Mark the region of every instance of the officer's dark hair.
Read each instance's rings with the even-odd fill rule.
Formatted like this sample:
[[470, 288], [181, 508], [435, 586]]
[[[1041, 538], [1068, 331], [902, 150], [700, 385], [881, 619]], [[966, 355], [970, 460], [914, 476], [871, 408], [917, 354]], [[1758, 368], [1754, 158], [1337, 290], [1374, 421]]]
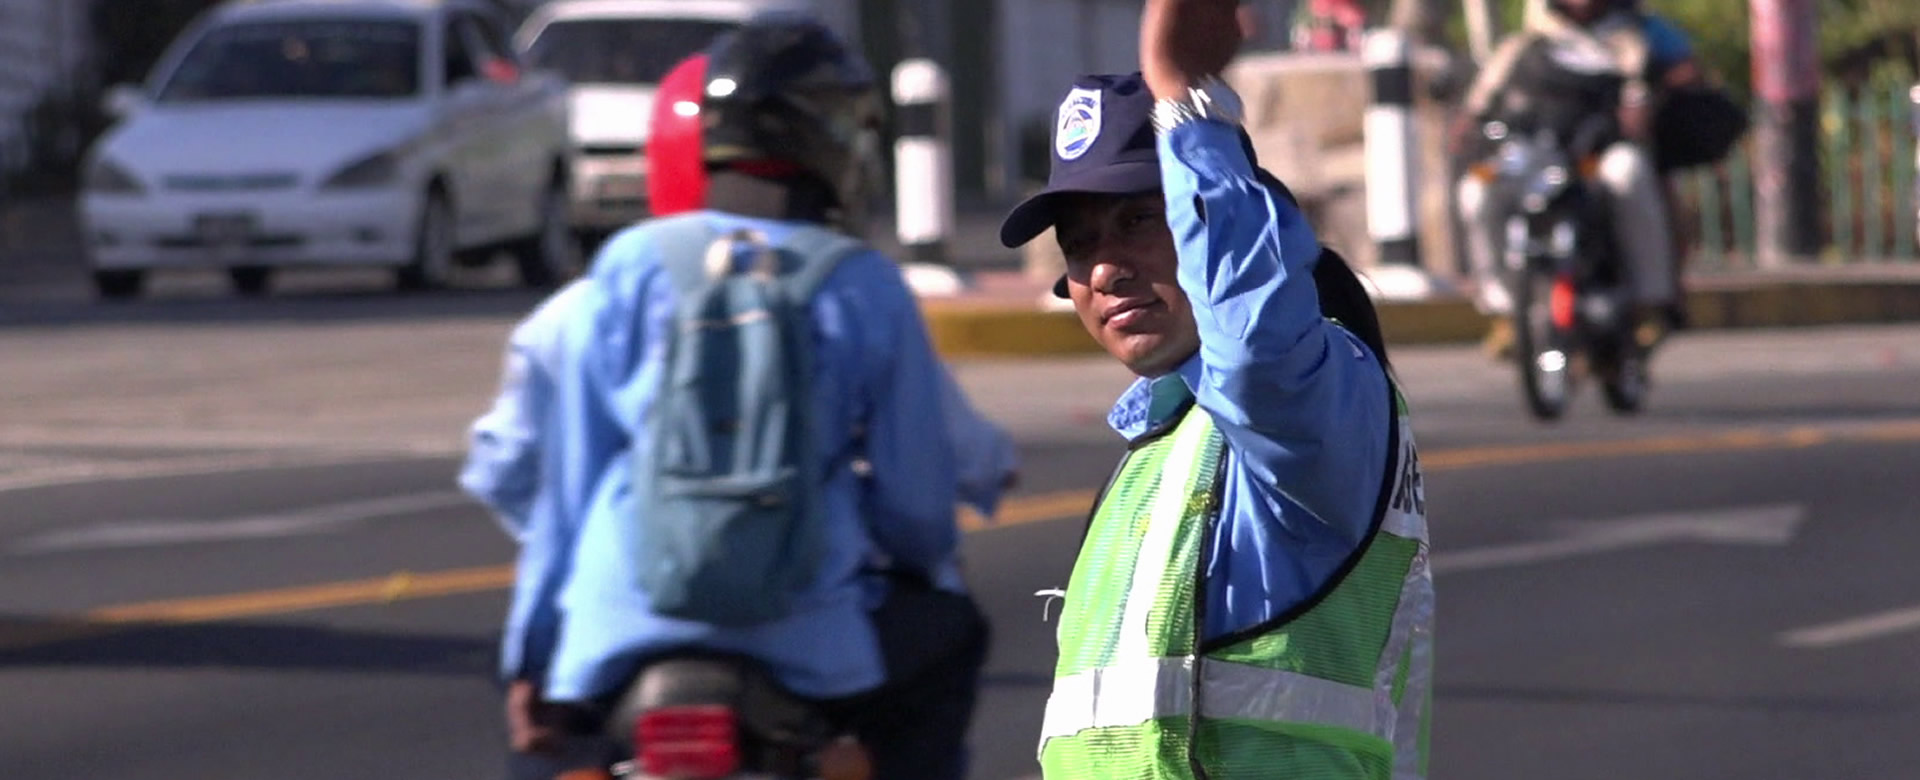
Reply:
[[[1323, 315], [1336, 320], [1357, 337], [1373, 352], [1383, 367], [1390, 369], [1387, 348], [1376, 308], [1364, 285], [1342, 255], [1323, 244], [1313, 267], [1313, 276]], [[1260, 182], [1298, 208], [1300, 204], [1297, 198], [1278, 178], [1259, 166], [1250, 136], [1243, 130], [1240, 135], [1242, 147]]]

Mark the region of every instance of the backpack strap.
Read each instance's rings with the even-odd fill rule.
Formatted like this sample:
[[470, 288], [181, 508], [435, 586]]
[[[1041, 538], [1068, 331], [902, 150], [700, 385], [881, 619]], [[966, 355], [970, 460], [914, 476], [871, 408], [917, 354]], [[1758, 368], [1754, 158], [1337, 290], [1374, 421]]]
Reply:
[[809, 225], [793, 229], [781, 244], [782, 248], [797, 254], [803, 262], [787, 280], [788, 290], [795, 300], [808, 301], [841, 262], [866, 247], [863, 241], [828, 228]]
[[705, 259], [708, 251], [719, 236], [704, 217], [697, 212], [658, 219], [649, 226], [648, 233], [656, 250], [655, 255], [677, 291], [684, 292], [700, 288], [706, 283]]
[[[698, 289], [707, 282], [709, 258], [716, 240], [727, 238], [714, 230], [705, 217], [695, 213], [658, 219], [650, 228], [659, 261], [678, 291]], [[795, 254], [802, 260], [784, 284], [796, 300], [808, 300], [842, 260], [865, 248], [864, 242], [831, 229], [809, 225], [795, 228], [778, 247]]]

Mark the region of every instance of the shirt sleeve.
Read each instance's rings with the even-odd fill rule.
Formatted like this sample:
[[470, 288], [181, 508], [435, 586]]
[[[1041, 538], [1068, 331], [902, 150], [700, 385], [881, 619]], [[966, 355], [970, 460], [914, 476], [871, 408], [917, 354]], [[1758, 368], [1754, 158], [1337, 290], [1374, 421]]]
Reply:
[[[1325, 319], [1311, 274], [1321, 246], [1299, 209], [1260, 183], [1240, 143], [1238, 127], [1215, 121], [1189, 121], [1159, 137], [1168, 218], [1179, 256], [1178, 281], [1192, 303], [1200, 340], [1199, 358], [1182, 375], [1226, 436], [1232, 453], [1261, 485], [1270, 487], [1269, 502], [1282, 495], [1346, 538], [1358, 541], [1370, 526], [1383, 475], [1389, 421], [1385, 372], [1367, 347], [1349, 332]], [[1275, 511], [1283, 523], [1303, 521]]]
[[491, 408], [469, 427], [467, 456], [457, 480], [462, 490], [489, 509], [503, 530], [518, 542], [525, 531], [527, 511], [537, 488], [538, 427], [537, 410], [551, 383], [537, 365], [533, 365], [526, 354], [510, 343], [505, 354], [501, 383]]
[[[644, 324], [633, 299], [607, 293], [609, 286], [597, 283], [579, 286], [564, 308], [553, 307], [550, 318], [522, 348], [541, 354], [549, 382], [534, 430], [538, 431], [536, 451], [530, 455], [539, 478], [526, 507], [515, 568], [515, 580], [502, 637], [501, 674], [508, 679], [542, 680], [558, 642], [560, 629], [559, 596], [573, 570], [576, 542], [611, 462], [628, 446], [629, 432], [622, 419], [612, 412], [614, 391], [621, 384], [612, 371], [624, 363], [606, 354], [611, 345], [625, 345], [636, 339]], [[609, 244], [608, 251], [638, 252], [638, 242], [628, 240]]]
[[1493, 108], [1493, 102], [1510, 78], [1515, 67], [1530, 40], [1524, 35], [1514, 35], [1501, 43], [1488, 58], [1475, 77], [1462, 104], [1464, 114], [1469, 117], [1477, 117], [1485, 114]]
[[996, 511], [1007, 476], [1018, 469], [1017, 451], [1011, 437], [995, 423], [981, 415], [972, 405], [945, 365], [937, 365], [947, 429], [954, 444], [959, 501], [972, 507], [982, 515], [990, 517]]
[[859, 288], [862, 299], [856, 309], [865, 312], [864, 332], [891, 334], [878, 354], [872, 355], [866, 374], [871, 402], [864, 425], [867, 455], [872, 468], [869, 491], [875, 542], [886, 556], [921, 573], [930, 572], [954, 555], [959, 542], [954, 510], [958, 493], [955, 450], [944, 405], [943, 370], [929, 338], [916, 301], [894, 265], [876, 254], [871, 257], [886, 268], [868, 276]]
[[553, 393], [553, 380], [545, 358], [557, 345], [556, 331], [590, 282], [584, 279], [574, 281], [542, 303], [511, 332], [505, 348], [500, 382], [491, 408], [469, 427], [467, 457], [457, 480], [464, 492], [488, 508], [509, 536], [520, 541], [527, 524], [527, 516], [540, 484], [541, 427]]

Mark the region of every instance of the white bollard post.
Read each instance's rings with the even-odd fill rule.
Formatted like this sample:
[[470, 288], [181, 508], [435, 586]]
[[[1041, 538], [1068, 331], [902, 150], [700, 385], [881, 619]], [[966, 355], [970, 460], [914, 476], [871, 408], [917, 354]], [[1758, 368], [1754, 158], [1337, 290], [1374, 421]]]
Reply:
[[[1916, 85], [1909, 90], [1910, 108], [1910, 120], [1916, 135], [1920, 135], [1920, 85]], [[1916, 203], [1920, 203], [1920, 144], [1916, 144], [1913, 163], [1916, 175], [1911, 186]], [[1917, 205], [1915, 215], [1915, 236], [1916, 244], [1920, 246], [1920, 205]]]
[[896, 182], [896, 230], [909, 262], [945, 265], [948, 261], [948, 243], [955, 225], [951, 146], [950, 89], [947, 75], [937, 63], [925, 57], [903, 60], [892, 72], [892, 91], [897, 110], [897, 135], [894, 151]]
[[1420, 253], [1415, 222], [1418, 195], [1416, 166], [1419, 152], [1415, 142], [1411, 45], [1405, 33], [1391, 28], [1377, 28], [1366, 33], [1362, 47], [1362, 59], [1370, 75], [1373, 95], [1363, 120], [1368, 234], [1378, 248], [1379, 264], [1369, 274], [1383, 297], [1397, 299], [1420, 298], [1432, 293], [1433, 282], [1420, 264]]

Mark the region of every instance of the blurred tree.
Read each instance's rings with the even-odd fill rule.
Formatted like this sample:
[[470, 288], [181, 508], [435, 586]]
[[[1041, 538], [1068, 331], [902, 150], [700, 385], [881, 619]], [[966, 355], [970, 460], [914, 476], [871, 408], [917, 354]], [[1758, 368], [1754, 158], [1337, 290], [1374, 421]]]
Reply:
[[1873, 81], [1909, 84], [1920, 78], [1920, 4], [1912, 0], [1822, 0], [1820, 12], [1820, 44], [1823, 65], [1828, 76], [1851, 86], [1860, 86]]
[[56, 90], [41, 96], [23, 118], [28, 155], [20, 169], [6, 176], [6, 187], [14, 192], [43, 193], [68, 192], [73, 187], [82, 153], [112, 122], [103, 112], [97, 87], [140, 82], [176, 36], [203, 11], [217, 4], [220, 0], [92, 0], [87, 19], [92, 38], [93, 62], [97, 68], [94, 79], [76, 79], [72, 93]]
[[[1920, 3], [1913, 0], [1819, 0], [1820, 50], [1825, 76], [1837, 83], [1855, 86], [1871, 82], [1909, 84], [1920, 79]], [[1672, 21], [1688, 34], [1703, 65], [1737, 97], [1744, 100], [1751, 96], [1751, 47], [1748, 3], [1743, 0], [1643, 0], [1643, 7]], [[1495, 0], [1502, 31], [1518, 30], [1526, 0]], [[1447, 38], [1450, 44], [1464, 51], [1466, 41], [1464, 23], [1455, 2], [1448, 3]]]

